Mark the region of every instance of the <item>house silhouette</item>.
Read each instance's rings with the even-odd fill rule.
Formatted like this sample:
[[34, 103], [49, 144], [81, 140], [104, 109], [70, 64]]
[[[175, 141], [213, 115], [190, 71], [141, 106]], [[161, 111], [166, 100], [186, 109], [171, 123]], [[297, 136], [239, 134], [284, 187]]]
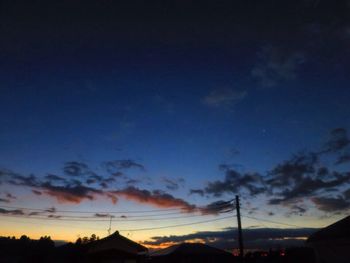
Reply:
[[148, 254], [148, 249], [145, 247], [121, 235], [117, 231], [112, 234], [106, 237], [92, 242], [86, 245], [86, 254], [90, 262], [111, 262], [122, 263], [126, 262], [131, 263], [140, 263], [145, 261]]
[[151, 261], [156, 263], [160, 263], [164, 262], [169, 263], [195, 263], [200, 262], [204, 263], [229, 262], [233, 262], [234, 258], [233, 255], [223, 250], [216, 248], [200, 243], [183, 243], [181, 244], [175, 245], [156, 251], [151, 254]]
[[350, 263], [350, 215], [341, 220], [334, 223], [316, 232], [309, 237], [307, 241], [307, 245], [313, 248], [315, 253], [317, 262], [320, 263]]

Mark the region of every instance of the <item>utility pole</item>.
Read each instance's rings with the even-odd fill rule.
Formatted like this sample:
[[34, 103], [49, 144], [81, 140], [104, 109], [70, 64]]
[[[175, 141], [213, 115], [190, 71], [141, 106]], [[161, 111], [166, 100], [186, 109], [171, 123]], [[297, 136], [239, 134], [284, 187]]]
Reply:
[[237, 217], [238, 227], [238, 234], [239, 250], [239, 254], [240, 258], [243, 258], [244, 254], [243, 240], [242, 233], [241, 219], [240, 210], [239, 196], [237, 194], [235, 198], [236, 208]]

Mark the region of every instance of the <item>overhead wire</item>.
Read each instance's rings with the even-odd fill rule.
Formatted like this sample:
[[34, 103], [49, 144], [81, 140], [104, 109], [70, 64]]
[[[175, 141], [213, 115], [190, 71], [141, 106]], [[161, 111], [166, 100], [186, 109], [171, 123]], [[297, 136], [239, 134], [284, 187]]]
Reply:
[[133, 229], [121, 229], [117, 231], [129, 231], [131, 232], [136, 231], [140, 231], [153, 230], [160, 229], [171, 228], [185, 226], [192, 225], [201, 224], [218, 221], [230, 218], [231, 218], [235, 215], [232, 215], [224, 217], [208, 220], [194, 222], [192, 223], [188, 223], [172, 225], [156, 227], [145, 228]]
[[[262, 221], [275, 224], [288, 226], [290, 227], [294, 227], [301, 228], [303, 227], [298, 225], [286, 223], [280, 222], [273, 220], [271, 220], [263, 218], [256, 217], [244, 214], [241, 214], [242, 217], [244, 217], [256, 220], [256, 221]], [[247, 209], [244, 210], [248, 211]], [[261, 223], [263, 222], [259, 222]]]
[[[91, 222], [109, 222], [111, 217], [107, 216], [103, 218], [95, 217], [85, 217], [63, 216], [52, 216], [54, 217], [40, 216], [21, 215], [9, 214], [0, 214], [0, 216], [8, 217], [21, 218], [33, 219], [44, 220], [67, 221]], [[216, 213], [218, 214], [201, 214], [197, 215], [181, 216], [174, 217], [152, 218], [137, 218], [139, 219], [118, 218], [112, 217], [114, 223], [115, 222], [121, 222], [142, 221], [156, 221], [174, 219], [185, 219], [197, 217], [209, 216], [213, 216], [223, 213]], [[226, 211], [225, 210], [224, 214], [230, 211]]]
[[[185, 208], [184, 208], [179, 207], [179, 208], [160, 209], [148, 210], [136, 210], [126, 211], [128, 210], [122, 211], [86, 211], [66, 210], [55, 210], [55, 212], [66, 213], [78, 213], [82, 214], [87, 213], [111, 213], [115, 214], [134, 213], [150, 213], [155, 212], [172, 211], [185, 210]], [[35, 211], [50, 212], [49, 209], [32, 208], [26, 207], [9, 206], [1, 205], [0, 207], [2, 208], [15, 209], [30, 210]]]
[[240, 216], [252, 219], [259, 221], [263, 221], [275, 224], [283, 225], [288, 226], [301, 228], [303, 227], [293, 224], [285, 223], [271, 220], [259, 218], [251, 216], [246, 215], [242, 215]]
[[[15, 209], [15, 210], [8, 210], [0, 214], [0, 216], [9, 217], [42, 220], [68, 221], [91, 222], [106, 222], [112, 219], [116, 222], [141, 221], [154, 221], [178, 219], [187, 219], [202, 216], [211, 216], [229, 212], [233, 210], [232, 200], [216, 205], [197, 207], [191, 211], [186, 210], [186, 213], [201, 213], [196, 215], [182, 216], [167, 216], [170, 215], [176, 215], [185, 213], [178, 208], [176, 212], [162, 213], [162, 210], [149, 210], [147, 212], [153, 211], [153, 214], [134, 214], [126, 216], [123, 211], [123, 215], [116, 217], [114, 213], [122, 213], [121, 211], [115, 212], [107, 211], [109, 212], [93, 211], [69, 211], [72, 215], [58, 214], [64, 212], [68, 213], [68, 210], [44, 209], [24, 207], [8, 206], [2, 205], [0, 208]], [[75, 213], [79, 214], [79, 212], [84, 213], [90, 213], [89, 216], [74, 215]], [[22, 213], [16, 213], [18, 209]], [[25, 213], [22, 211], [27, 211], [31, 213]], [[128, 212], [137, 212], [135, 211], [125, 211]], [[154, 214], [155, 211], [159, 213]], [[142, 212], [146, 212], [144, 209]]]
[[[50, 211], [50, 209], [42, 209], [38, 208], [22, 207], [12, 206], [0, 205], [0, 208], [26, 210], [30, 211], [34, 211], [50, 213], [66, 213], [87, 214], [99, 213], [104, 214], [104, 213], [109, 214], [133, 214], [154, 213], [154, 215], [158, 215], [161, 213], [169, 211], [178, 211], [173, 213], [175, 214], [181, 212], [185, 213], [187, 212], [191, 212], [192, 210], [182, 207], [175, 208], [146, 210], [136, 210], [114, 211], [87, 211], [65, 210], [58, 210]], [[220, 204], [214, 205], [214, 208], [228, 207], [228, 205], [232, 204], [233, 200], [229, 200], [224, 203]], [[205, 209], [211, 209], [207, 206], [198, 206], [193, 209], [194, 213], [196, 210]], [[171, 213], [164, 213], [164, 215], [168, 215]], [[132, 215], [135, 217], [138, 215]], [[150, 216], [152, 215], [148, 215], [146, 216]]]
[[[234, 217], [236, 215], [231, 215], [227, 216], [213, 219], [199, 221], [187, 223], [170, 225], [165, 226], [153, 227], [140, 228], [132, 229], [118, 229], [118, 231], [125, 232], [143, 231], [160, 229], [173, 228], [185, 226], [201, 224], [208, 223], [212, 222], [219, 221], [230, 218]], [[57, 225], [61, 227], [74, 228], [74, 226], [69, 225]], [[87, 228], [88, 229], [101, 230], [101, 231], [105, 229], [89, 228]], [[26, 222], [28, 221], [22, 223], [30, 223], [37, 224], [34, 222]], [[80, 227], [79, 225], [79, 228], [85, 228], [87, 227]], [[50, 226], [52, 226], [52, 224], [47, 224]], [[41, 223], [38, 225], [42, 225]]]

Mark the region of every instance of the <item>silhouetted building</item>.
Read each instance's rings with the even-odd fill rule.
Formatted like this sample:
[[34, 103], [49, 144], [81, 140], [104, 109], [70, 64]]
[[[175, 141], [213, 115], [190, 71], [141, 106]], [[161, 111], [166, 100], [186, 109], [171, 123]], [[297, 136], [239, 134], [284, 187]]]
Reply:
[[316, 232], [309, 237], [307, 241], [307, 244], [314, 249], [317, 261], [317, 262], [322, 263], [350, 263], [350, 216], [345, 218]]
[[170, 247], [156, 251], [151, 254], [151, 261], [155, 263], [159, 263], [163, 262], [170, 263], [192, 263], [196, 262], [207, 263], [216, 263], [218, 262], [223, 263], [228, 262], [232, 262], [234, 259], [233, 255], [223, 250], [212, 247], [204, 244], [198, 243], [182, 243], [182, 244], [170, 246]]
[[86, 254], [90, 262], [99, 262], [132, 263], [138, 263], [143, 262], [147, 259], [148, 255], [148, 249], [145, 247], [121, 235], [117, 231], [111, 235], [99, 240], [97, 240], [86, 245], [87, 247]]

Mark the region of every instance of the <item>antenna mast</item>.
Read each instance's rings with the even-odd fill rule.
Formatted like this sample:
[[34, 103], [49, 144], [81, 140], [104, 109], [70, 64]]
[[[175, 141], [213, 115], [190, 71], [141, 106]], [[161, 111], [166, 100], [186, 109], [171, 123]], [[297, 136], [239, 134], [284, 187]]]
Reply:
[[108, 235], [110, 235], [111, 231], [111, 230], [112, 216], [111, 214], [110, 219], [108, 231]]

